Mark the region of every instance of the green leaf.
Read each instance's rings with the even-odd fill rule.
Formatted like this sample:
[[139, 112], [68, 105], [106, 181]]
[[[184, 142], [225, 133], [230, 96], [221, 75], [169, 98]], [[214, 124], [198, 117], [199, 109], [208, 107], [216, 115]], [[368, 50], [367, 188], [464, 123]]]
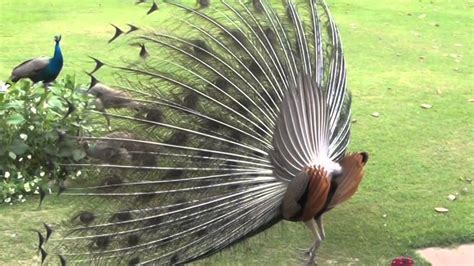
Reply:
[[75, 149], [74, 151], [73, 149], [72, 156], [73, 154], [73, 159], [76, 161], [78, 161], [82, 159], [86, 156], [86, 154], [83, 150]]
[[58, 134], [55, 132], [46, 132], [48, 133], [44, 133], [44, 136], [46, 140], [56, 140], [58, 138]]
[[45, 147], [44, 146], [43, 150], [46, 154], [51, 155], [56, 155], [57, 151], [57, 147], [52, 145], [50, 145]]
[[9, 150], [17, 155], [21, 155], [28, 151], [29, 147], [28, 145], [23, 142], [19, 140], [14, 140], [11, 145], [10, 144]]
[[18, 114], [13, 114], [7, 119], [6, 123], [9, 125], [17, 125], [21, 124], [25, 122], [25, 118], [22, 115]]
[[18, 100], [14, 100], [14, 101], [9, 102], [5, 104], [4, 109], [12, 109], [19, 110], [23, 109], [24, 105], [25, 105], [25, 101]]
[[59, 152], [57, 154], [58, 157], [71, 157], [73, 154], [73, 152], [71, 148], [67, 147], [63, 148], [61, 148]]
[[63, 102], [59, 97], [53, 96], [48, 100], [48, 105], [52, 108], [62, 109], [63, 107]]
[[71, 75], [67, 75], [65, 79], [64, 80], [64, 87], [69, 89], [72, 90], [75, 88], [75, 76]]

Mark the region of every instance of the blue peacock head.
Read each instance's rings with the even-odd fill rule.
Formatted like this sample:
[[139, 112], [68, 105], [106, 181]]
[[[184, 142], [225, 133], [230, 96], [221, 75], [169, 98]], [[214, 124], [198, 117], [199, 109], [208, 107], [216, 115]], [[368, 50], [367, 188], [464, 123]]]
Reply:
[[58, 35], [54, 37], [54, 41], [57, 43], [59, 43], [61, 40], [61, 35]]

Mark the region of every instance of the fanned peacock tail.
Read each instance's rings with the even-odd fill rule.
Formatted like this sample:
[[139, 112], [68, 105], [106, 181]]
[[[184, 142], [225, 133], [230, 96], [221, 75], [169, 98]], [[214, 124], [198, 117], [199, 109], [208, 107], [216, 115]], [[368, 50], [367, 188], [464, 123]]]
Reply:
[[[115, 72], [117, 77], [114, 91], [93, 87], [94, 94], [103, 104], [103, 109], [116, 108], [107, 112], [114, 132], [104, 136], [81, 137], [87, 148], [88, 159], [84, 163], [65, 166], [91, 173], [91, 181], [72, 182], [63, 193], [79, 204], [70, 219], [54, 227], [50, 238], [39, 243], [44, 258], [75, 264], [176, 264], [188, 262], [207, 256], [271, 226], [282, 219], [280, 205], [289, 183], [305, 166], [324, 167], [328, 172], [340, 170], [337, 163], [345, 156], [350, 131], [350, 96], [346, 87], [345, 64], [338, 31], [323, 1], [288, 1], [278, 4], [255, 0], [250, 3], [225, 1], [189, 6], [173, 2], [161, 4], [159, 8], [173, 9], [179, 19], [175, 19], [167, 30], [143, 30], [131, 25], [128, 34], [140, 49], [140, 56], [121, 65], [104, 64]], [[115, 26], [116, 34], [112, 40], [126, 33]], [[159, 15], [158, 5], [153, 4], [151, 11]], [[105, 65], [95, 58], [98, 67], [94, 71]]]

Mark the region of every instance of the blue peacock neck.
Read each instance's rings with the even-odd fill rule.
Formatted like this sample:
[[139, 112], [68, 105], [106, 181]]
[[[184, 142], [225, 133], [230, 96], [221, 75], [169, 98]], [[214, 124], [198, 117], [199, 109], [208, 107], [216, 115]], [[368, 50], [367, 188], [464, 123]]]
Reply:
[[49, 65], [50, 69], [54, 72], [59, 72], [61, 69], [63, 65], [63, 58], [59, 42], [56, 42], [55, 46], [54, 55], [50, 62], [51, 62]]
[[49, 63], [46, 69], [43, 71], [42, 76], [42, 80], [45, 82], [50, 82], [56, 79], [56, 78], [59, 74], [63, 66], [63, 58], [60, 46], [59, 41], [56, 41], [55, 48], [54, 57], [50, 58]]

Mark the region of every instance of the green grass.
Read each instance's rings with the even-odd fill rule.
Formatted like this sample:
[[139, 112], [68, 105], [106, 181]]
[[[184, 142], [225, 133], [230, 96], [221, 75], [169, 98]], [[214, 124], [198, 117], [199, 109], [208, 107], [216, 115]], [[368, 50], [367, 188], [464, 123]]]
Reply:
[[[108, 46], [107, 40], [113, 35], [114, 30], [110, 24], [116, 24], [125, 29], [125, 23], [140, 25], [146, 24], [146, 6], [134, 6], [133, 1], [119, 0], [55, 1], [16, 1], [0, 0], [1, 38], [0, 80], [7, 80], [13, 67], [25, 60], [40, 56], [52, 56], [54, 49], [53, 36], [61, 34], [63, 38], [61, 44], [65, 61], [62, 75], [71, 74], [76, 74], [81, 81], [85, 82], [88, 78], [83, 72], [92, 70], [94, 63], [88, 56], [103, 58], [119, 58], [125, 54], [116, 47], [124, 45], [119, 41]], [[129, 48], [138, 54], [137, 48]]]
[[[352, 200], [325, 215], [327, 236], [320, 253], [319, 262], [323, 265], [334, 264], [387, 265], [391, 258], [402, 255], [415, 256], [414, 250], [419, 247], [452, 245], [474, 241], [474, 201], [472, 185], [460, 180], [461, 176], [474, 176], [474, 105], [467, 100], [474, 98], [474, 55], [473, 51], [474, 5], [473, 1], [413, 1], [342, 0], [329, 2], [343, 38], [348, 66], [349, 83], [353, 93], [353, 114], [357, 121], [353, 126], [352, 150], [364, 150], [369, 152], [370, 158], [365, 177], [359, 191]], [[166, 11], [149, 18], [144, 17], [145, 7], [133, 6], [130, 0], [47, 1], [1, 0], [0, 5], [0, 79], [5, 80], [13, 66], [33, 56], [52, 54], [52, 36], [61, 32], [66, 61], [63, 74], [78, 73], [80, 80], [87, 80], [80, 71], [93, 68], [86, 54], [108, 59], [125, 52], [118, 52], [117, 45], [107, 46], [106, 41], [114, 32], [108, 23], [148, 23], [158, 17], [166, 19]], [[10, 265], [31, 264], [36, 254], [36, 236], [29, 230], [40, 226], [40, 221], [59, 220], [68, 210], [68, 203], [55, 199], [49, 199], [40, 211], [36, 207], [36, 199], [30, 198], [28, 203], [12, 206], [0, 205], [0, 262]], [[285, 222], [247, 241], [204, 261], [205, 264], [234, 265], [279, 264], [296, 264], [297, 248], [308, 248], [312, 239], [302, 225]], [[449, 213], [440, 215], [433, 210], [439, 206], [448, 207]], [[449, 202], [445, 197], [460, 192], [457, 201]], [[431, 104], [434, 108], [426, 110], [419, 107], [423, 103]], [[372, 112], [380, 112], [380, 118], [371, 117]]]

